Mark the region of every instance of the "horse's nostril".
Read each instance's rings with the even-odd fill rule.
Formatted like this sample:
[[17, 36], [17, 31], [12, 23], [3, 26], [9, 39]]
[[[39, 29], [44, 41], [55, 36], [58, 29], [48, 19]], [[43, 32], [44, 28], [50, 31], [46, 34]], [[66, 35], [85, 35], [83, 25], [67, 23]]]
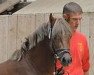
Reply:
[[70, 58], [64, 57], [62, 57], [62, 62], [63, 66], [69, 66], [67, 65], [71, 64], [72, 60], [71, 56]]
[[62, 61], [63, 66], [67, 66], [68, 64], [68, 63], [65, 57], [64, 58], [63, 56]]
[[71, 60], [69, 60], [68, 63], [69, 65], [71, 62]]

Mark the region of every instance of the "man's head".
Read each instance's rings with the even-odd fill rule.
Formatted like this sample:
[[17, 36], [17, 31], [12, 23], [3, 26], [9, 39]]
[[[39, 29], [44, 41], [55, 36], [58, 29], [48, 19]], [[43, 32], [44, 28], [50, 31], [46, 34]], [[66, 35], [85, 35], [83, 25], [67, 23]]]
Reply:
[[68, 23], [74, 28], [74, 32], [76, 30], [81, 21], [82, 17], [82, 13], [83, 13], [82, 9], [77, 3], [71, 2], [69, 3], [68, 3], [64, 6], [63, 11], [63, 16]]

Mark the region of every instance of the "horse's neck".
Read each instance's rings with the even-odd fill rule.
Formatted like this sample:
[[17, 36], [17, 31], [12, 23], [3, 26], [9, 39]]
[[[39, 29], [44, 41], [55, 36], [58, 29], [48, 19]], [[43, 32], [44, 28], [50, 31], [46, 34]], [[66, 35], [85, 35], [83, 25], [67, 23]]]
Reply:
[[[29, 67], [30, 67], [30, 65], [33, 66], [34, 69], [36, 70], [36, 72], [39, 72], [42, 73], [42, 74], [45, 73], [45, 75], [46, 75], [46, 73], [52, 73], [52, 70], [54, 70], [54, 69], [52, 69], [54, 67], [54, 60], [53, 60], [54, 58], [53, 58], [53, 55], [49, 46], [49, 41], [43, 41], [39, 43], [35, 48], [32, 48], [31, 50], [26, 53], [25, 57], [24, 57], [24, 60], [29, 64]], [[50, 74], [47, 74], [50, 75]], [[51, 74], [52, 75], [52, 74]]]

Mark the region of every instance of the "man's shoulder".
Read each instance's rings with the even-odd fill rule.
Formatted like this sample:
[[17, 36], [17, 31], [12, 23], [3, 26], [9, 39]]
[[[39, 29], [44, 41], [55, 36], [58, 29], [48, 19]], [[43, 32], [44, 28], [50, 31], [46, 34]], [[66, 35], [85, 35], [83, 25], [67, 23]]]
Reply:
[[85, 34], [80, 32], [81, 31], [77, 31], [75, 32], [77, 36], [83, 39], [87, 39], [86, 38]]

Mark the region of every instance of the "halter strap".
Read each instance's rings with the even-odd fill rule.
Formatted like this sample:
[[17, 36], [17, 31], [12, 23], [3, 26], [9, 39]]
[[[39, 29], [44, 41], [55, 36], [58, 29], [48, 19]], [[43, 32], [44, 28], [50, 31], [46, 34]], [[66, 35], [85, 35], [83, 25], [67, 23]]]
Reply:
[[69, 53], [70, 54], [69, 50], [71, 49], [55, 49], [55, 58], [61, 58], [59, 56], [62, 52], [62, 57], [65, 53]]

